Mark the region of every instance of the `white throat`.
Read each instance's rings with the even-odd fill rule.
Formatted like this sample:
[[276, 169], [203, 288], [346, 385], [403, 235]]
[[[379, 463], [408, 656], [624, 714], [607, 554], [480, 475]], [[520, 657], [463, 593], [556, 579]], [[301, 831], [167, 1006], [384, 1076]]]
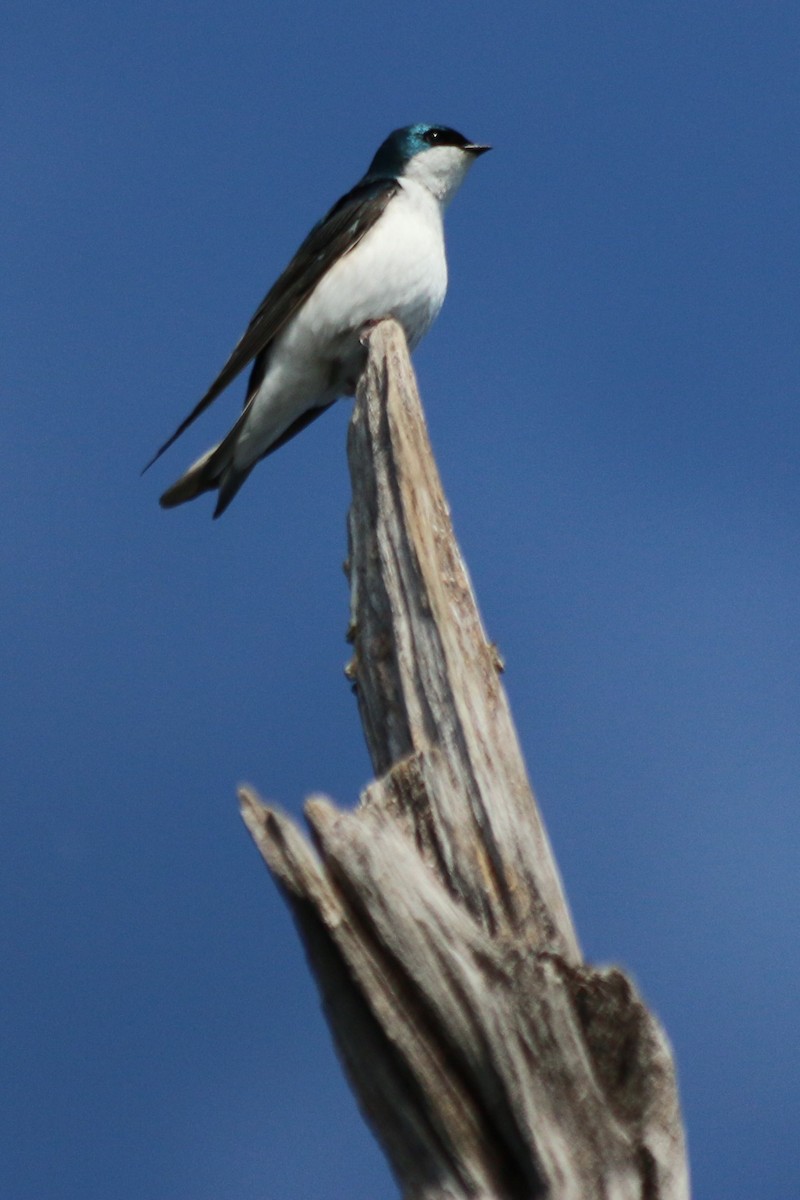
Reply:
[[448, 204], [460, 186], [473, 163], [475, 155], [456, 146], [434, 146], [415, 155], [405, 166], [403, 177], [414, 181], [425, 187], [439, 202], [442, 207]]

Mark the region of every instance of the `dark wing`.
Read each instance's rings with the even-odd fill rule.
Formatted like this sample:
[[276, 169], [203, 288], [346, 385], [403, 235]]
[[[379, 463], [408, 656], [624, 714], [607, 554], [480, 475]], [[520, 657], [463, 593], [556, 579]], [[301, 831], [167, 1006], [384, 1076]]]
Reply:
[[149, 468], [204, 411], [251, 361], [271, 343], [306, 299], [329, 268], [340, 258], [354, 248], [375, 223], [400, 187], [395, 180], [386, 179], [361, 183], [340, 199], [324, 218], [311, 230], [292, 260], [265, 297], [222, 370], [205, 395], [143, 469]]

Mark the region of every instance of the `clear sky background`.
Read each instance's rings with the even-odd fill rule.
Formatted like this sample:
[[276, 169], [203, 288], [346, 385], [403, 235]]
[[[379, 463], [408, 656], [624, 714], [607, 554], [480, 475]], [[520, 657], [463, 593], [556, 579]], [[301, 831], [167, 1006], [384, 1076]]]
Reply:
[[794, 3], [421, 4], [165, 3], [59, 5], [34, 0], [5, 13], [2, 58], [3, 563], [2, 572], [2, 1090], [0, 1193], [7, 1200], [392, 1200], [397, 1190], [343, 1080], [289, 916], [238, 819], [234, 790], [245, 779], [294, 814], [316, 789], [350, 807], [371, 774], [345, 666], [348, 401], [257, 470], [221, 521], [212, 523], [210, 498], [165, 514], [158, 493], [229, 426], [242, 400], [238, 383], [147, 476], [140, 468], [208, 386], [264, 293], [314, 221], [358, 178], [388, 131], [413, 120], [443, 121], [496, 148], [477, 164], [448, 214], [451, 290], [439, 321], [415, 357], [435, 451], [488, 630], [505, 655], [511, 705], [588, 959], [627, 967], [666, 1026], [676, 1052], [697, 1197], [786, 1200], [800, 1190], [798, 989], [800, 716], [798, 506], [800, 8]]

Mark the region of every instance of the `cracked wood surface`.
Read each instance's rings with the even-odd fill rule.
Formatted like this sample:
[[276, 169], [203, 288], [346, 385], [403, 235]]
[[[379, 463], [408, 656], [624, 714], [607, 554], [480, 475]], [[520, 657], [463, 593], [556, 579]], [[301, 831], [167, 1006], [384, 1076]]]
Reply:
[[359, 386], [348, 445], [354, 497], [349, 518], [351, 603], [352, 679], [376, 776], [354, 812], [342, 812], [320, 796], [305, 805], [314, 847], [287, 816], [262, 804], [251, 789], [241, 790], [242, 815], [265, 862], [287, 897], [305, 945], [339, 1052], [362, 1109], [386, 1152], [402, 1193], [413, 1200], [592, 1200], [686, 1200], [688, 1180], [673, 1064], [665, 1036], [622, 971], [584, 966], [557, 870], [532, 793], [498, 670], [498, 655], [485, 636], [434, 462], [402, 330], [386, 320], [368, 332], [368, 364]]

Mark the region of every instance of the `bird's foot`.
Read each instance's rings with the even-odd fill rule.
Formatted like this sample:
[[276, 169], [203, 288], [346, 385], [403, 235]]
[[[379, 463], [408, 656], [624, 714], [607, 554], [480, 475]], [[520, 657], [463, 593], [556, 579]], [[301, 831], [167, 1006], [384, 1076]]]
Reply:
[[360, 343], [366, 347], [368, 344], [371, 332], [384, 320], [389, 319], [389, 313], [381, 317], [369, 320], [360, 327], [358, 335]]

